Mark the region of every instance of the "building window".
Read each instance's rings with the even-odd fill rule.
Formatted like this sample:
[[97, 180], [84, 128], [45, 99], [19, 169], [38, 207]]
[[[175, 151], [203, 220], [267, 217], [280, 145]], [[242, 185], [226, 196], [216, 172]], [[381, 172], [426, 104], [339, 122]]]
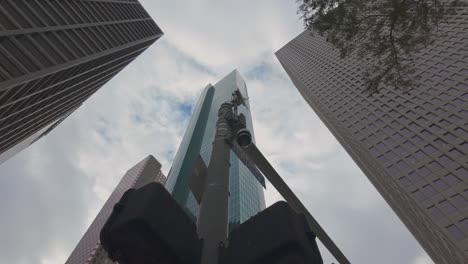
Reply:
[[464, 156], [461, 152], [454, 148], [452, 148], [449, 152], [451, 157], [455, 159], [457, 159], [463, 156]]
[[460, 226], [464, 232], [465, 231], [467, 234], [468, 232], [468, 218], [466, 218], [464, 219], [459, 222], [460, 224]]
[[446, 214], [450, 214], [455, 212], [456, 210], [456, 208], [450, 203], [446, 200], [443, 200], [443, 201], [439, 203], [439, 206], [444, 213]]
[[426, 198], [422, 192], [418, 190], [417, 190], [413, 192], [414, 197], [415, 195], [416, 200], [421, 201], [423, 201], [425, 198], [426, 200]]
[[464, 209], [468, 204], [464, 197], [458, 194], [456, 195], [451, 197], [451, 202], [459, 209]]
[[411, 185], [410, 181], [405, 177], [403, 177], [399, 179], [400, 185], [404, 187], [407, 187]]
[[414, 172], [410, 172], [407, 177], [408, 177], [408, 178], [413, 184], [417, 183], [417, 182], [422, 180], [422, 179], [417, 173], [413, 171]]
[[444, 216], [441, 210], [435, 206], [430, 206], [432, 207], [427, 208], [432, 216], [438, 220], [443, 218]]
[[444, 177], [444, 179], [450, 186], [454, 186], [458, 184], [461, 180], [457, 177], [454, 175], [450, 173], [448, 174]]
[[428, 166], [432, 172], [436, 172], [440, 170], [441, 168], [442, 170], [442, 166], [438, 163], [439, 162], [433, 161], [429, 163]]
[[457, 169], [455, 173], [459, 178], [468, 180], [468, 170], [463, 167], [461, 167]]
[[449, 187], [443, 180], [439, 179], [434, 181], [434, 185], [437, 189], [441, 190], [441, 191], [449, 188]]
[[436, 190], [430, 185], [426, 185], [424, 186], [423, 186], [422, 190], [423, 194], [427, 197], [431, 197], [437, 194]]
[[446, 227], [448, 232], [456, 239], [459, 240], [461, 240], [466, 237], [465, 236], [463, 232], [455, 225], [451, 225], [447, 227]]

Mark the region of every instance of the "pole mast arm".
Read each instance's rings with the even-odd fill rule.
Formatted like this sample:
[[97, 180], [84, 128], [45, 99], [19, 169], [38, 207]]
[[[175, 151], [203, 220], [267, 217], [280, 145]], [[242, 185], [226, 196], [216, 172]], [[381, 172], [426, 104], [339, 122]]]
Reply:
[[[276, 171], [258, 149], [255, 144], [251, 143], [251, 144], [243, 148], [251, 160], [253, 161], [263, 174], [278, 191], [286, 201], [296, 212], [304, 214], [311, 228], [323, 244], [340, 264], [350, 264], [350, 262], [344, 255], [333, 241], [314, 218]], [[232, 143], [237, 145], [237, 141]]]

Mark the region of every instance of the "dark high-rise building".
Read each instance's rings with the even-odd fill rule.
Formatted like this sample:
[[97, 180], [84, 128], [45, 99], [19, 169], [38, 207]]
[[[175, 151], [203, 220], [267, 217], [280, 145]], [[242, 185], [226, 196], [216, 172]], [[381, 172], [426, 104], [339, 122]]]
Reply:
[[108, 258], [106, 251], [101, 247], [99, 236], [103, 226], [112, 212], [114, 205], [120, 200], [122, 196], [128, 189], [133, 188], [137, 189], [147, 184], [155, 181], [164, 184], [167, 178], [161, 172], [161, 165], [154, 157], [150, 155], [130, 169], [129, 169], [108, 199], [101, 210], [96, 217], [66, 262], [66, 264], [110, 264], [114, 263]]
[[75, 110], [83, 102], [140, 54], [161, 36], [162, 32], [138, 1], [109, 1], [89, 0], [59, 1], [48, 0], [38, 1], [16, 0], [5, 0], [0, 2], [0, 163], [29, 145]]
[[[199, 210], [199, 206], [188, 186], [191, 174], [198, 156], [202, 156], [201, 157], [207, 166], [209, 163], [215, 134], [217, 117], [218, 111], [221, 104], [231, 100], [232, 94], [237, 88], [245, 98], [248, 98], [247, 89], [245, 82], [236, 69], [214, 85], [209, 84], [203, 91], [197, 103], [193, 109], [193, 114], [172, 165], [171, 171], [169, 172], [166, 187], [172, 194], [175, 199], [194, 219], [198, 216]], [[234, 226], [245, 221], [265, 208], [265, 203], [263, 190], [262, 186], [243, 163], [239, 159], [231, 150], [230, 167], [229, 221], [231, 226]], [[240, 106], [237, 112], [242, 113], [246, 116], [247, 128], [251, 131], [253, 136], [253, 127], [249, 104], [247, 102], [246, 106]]]
[[324, 38], [306, 31], [290, 42], [275, 54], [301, 94], [358, 165], [433, 260], [443, 264], [467, 263], [468, 254], [468, 38], [467, 10], [465, 6], [462, 11], [451, 17], [449, 23], [440, 25], [439, 30], [446, 33], [432, 45], [416, 54], [417, 71], [421, 75], [420, 86], [411, 88], [408, 94], [390, 87], [384, 87], [380, 93], [370, 96], [366, 93], [362, 69], [366, 67], [365, 63], [353, 57], [341, 59], [339, 53]]

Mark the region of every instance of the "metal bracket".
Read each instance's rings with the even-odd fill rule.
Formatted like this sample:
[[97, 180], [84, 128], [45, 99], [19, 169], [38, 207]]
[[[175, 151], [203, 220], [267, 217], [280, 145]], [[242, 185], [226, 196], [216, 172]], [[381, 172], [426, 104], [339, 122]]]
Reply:
[[207, 172], [207, 167], [205, 163], [200, 155], [198, 155], [198, 156], [193, 169], [192, 172], [189, 185], [192, 192], [194, 194], [195, 198], [199, 204], [201, 203], [203, 195]]

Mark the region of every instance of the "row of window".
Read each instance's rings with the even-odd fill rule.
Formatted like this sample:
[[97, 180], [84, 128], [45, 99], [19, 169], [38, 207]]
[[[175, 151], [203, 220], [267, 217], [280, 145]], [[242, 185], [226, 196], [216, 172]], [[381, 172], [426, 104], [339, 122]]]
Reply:
[[128, 49], [124, 49], [78, 65], [60, 71], [52, 75], [48, 75], [47, 77], [40, 80], [32, 81], [26, 85], [13, 87], [5, 91], [0, 97], [0, 108], [6, 107], [8, 105], [33, 94], [44, 89], [49, 89], [51, 85], [56, 85], [80, 74], [83, 74], [99, 66], [103, 66], [117, 59], [146, 48], [150, 44], [146, 42], [134, 46]]
[[[466, 78], [461, 78], [459, 73], [450, 75], [438, 69], [439, 76], [429, 75], [430, 85], [426, 83], [422, 89], [413, 91], [408, 95], [402, 95], [400, 91], [382, 90], [381, 94], [369, 97], [362, 93], [362, 82], [354, 67], [348, 67], [344, 62], [353, 60], [339, 60], [330, 50], [329, 44], [304, 34], [286, 46], [283, 55], [279, 54], [280, 61], [285, 65], [293, 80], [299, 80], [302, 85], [297, 87], [311, 89], [301, 92], [309, 96], [309, 103], [319, 110], [331, 124], [340, 122], [334, 129], [353, 146], [359, 138], [364, 151], [371, 147], [372, 156], [378, 158], [377, 166], [385, 162], [387, 166], [392, 166], [391, 177], [383, 177], [378, 173], [368, 176], [376, 182], [380, 192], [397, 208], [404, 208], [399, 213], [402, 218], [410, 219], [414, 224], [414, 232], [422, 234], [418, 238], [436, 239], [442, 243], [432, 243], [438, 252], [446, 254], [452, 249], [445, 244], [446, 240], [436, 229], [434, 224], [423, 214], [419, 206], [414, 206], [440, 193], [447, 196], [434, 207], [444, 212], [466, 212], [468, 193], [449, 194], [444, 191], [451, 187], [457, 187], [451, 190], [459, 193], [462, 181], [468, 181], [468, 172], [465, 165], [468, 142], [468, 133], [465, 128], [468, 93], [466, 93]], [[460, 224], [446, 226], [448, 232], [453, 236]], [[402, 193], [414, 189], [413, 197], [408, 201]], [[372, 168], [374, 162], [370, 160], [365, 166]], [[355, 138], [347, 138], [346, 134], [352, 134]], [[341, 124], [346, 131], [340, 132]], [[434, 84], [443, 84], [434, 89]], [[424, 88], [433, 89], [424, 93]], [[351, 77], [359, 79], [350, 81]]]
[[149, 18], [149, 16], [142, 6], [137, 3], [121, 3], [97, 1], [46, 1], [4, 0], [0, 5], [0, 25], [9, 30], [39, 27], [73, 25], [78, 24], [97, 23], [101, 22], [140, 19]]
[[[20, 89], [27, 89], [31, 94], [18, 101], [17, 103], [9, 106], [8, 110], [2, 112], [4, 116], [1, 120], [0, 127], [2, 131], [0, 139], [0, 146], [7, 149], [9, 145], [14, 144], [23, 137], [34, 131], [35, 127], [41, 125], [46, 124], [61, 114], [68, 109], [82, 102], [109, 79], [142, 51], [141, 47], [135, 47], [131, 50], [126, 50], [109, 55], [56, 73], [43, 78], [35, 83], [32, 87], [27, 84]], [[76, 74], [63, 81], [59, 81], [61, 76], [66, 77], [70, 74]], [[92, 64], [101, 67], [91, 68]], [[12, 93], [19, 90], [11, 88]], [[37, 91], [31, 91], [33, 86]], [[28, 105], [23, 103], [28, 102]]]
[[29, 35], [23, 35], [0, 39], [0, 59], [2, 63], [0, 66], [0, 79], [6, 80], [18, 77], [25, 74], [34, 72], [72, 60], [87, 56], [125, 44], [155, 35], [156, 27], [151, 21], [143, 21], [141, 22], [129, 23], [109, 25], [41, 33], [36, 33]]

